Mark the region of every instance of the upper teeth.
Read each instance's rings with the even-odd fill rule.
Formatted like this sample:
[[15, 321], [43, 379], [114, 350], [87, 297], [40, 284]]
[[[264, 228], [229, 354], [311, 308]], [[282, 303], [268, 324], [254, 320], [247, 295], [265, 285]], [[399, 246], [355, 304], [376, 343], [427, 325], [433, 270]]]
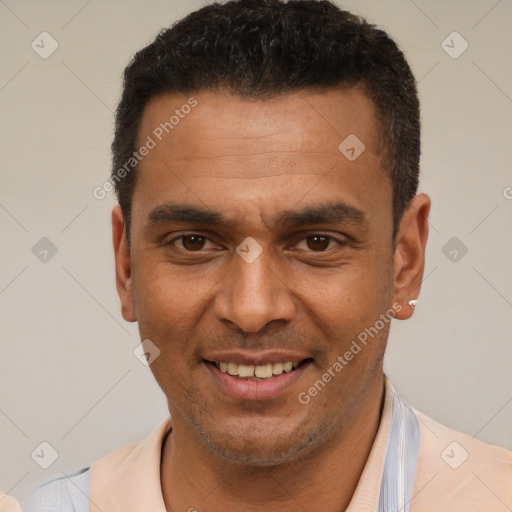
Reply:
[[262, 365], [246, 365], [228, 362], [217, 362], [216, 365], [222, 372], [227, 373], [232, 376], [237, 376], [247, 378], [253, 377], [262, 378], [268, 378], [274, 375], [279, 375], [285, 372], [290, 372], [298, 366], [299, 362], [287, 362], [269, 363]]

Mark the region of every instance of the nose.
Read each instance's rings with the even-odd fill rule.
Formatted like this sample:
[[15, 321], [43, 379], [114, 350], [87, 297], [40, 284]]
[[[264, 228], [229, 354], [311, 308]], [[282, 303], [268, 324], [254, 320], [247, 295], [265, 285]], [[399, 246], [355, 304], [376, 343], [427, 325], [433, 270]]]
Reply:
[[256, 333], [271, 322], [279, 323], [291, 321], [295, 313], [295, 306], [292, 292], [289, 288], [271, 267], [271, 261], [264, 251], [254, 262], [248, 263], [236, 254], [233, 263], [234, 267], [222, 281], [222, 287], [215, 300], [214, 309], [216, 318], [231, 328], [238, 329], [246, 333]]

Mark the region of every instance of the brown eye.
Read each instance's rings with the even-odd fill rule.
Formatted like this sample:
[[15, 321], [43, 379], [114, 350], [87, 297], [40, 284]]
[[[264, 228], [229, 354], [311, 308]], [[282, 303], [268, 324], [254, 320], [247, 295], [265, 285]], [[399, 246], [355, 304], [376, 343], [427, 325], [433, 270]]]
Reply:
[[206, 239], [204, 236], [196, 235], [185, 235], [181, 237], [183, 247], [190, 251], [196, 251], [200, 250], [204, 247]]
[[308, 248], [314, 251], [323, 251], [327, 249], [329, 245], [331, 239], [328, 237], [320, 235], [314, 235], [306, 237]]

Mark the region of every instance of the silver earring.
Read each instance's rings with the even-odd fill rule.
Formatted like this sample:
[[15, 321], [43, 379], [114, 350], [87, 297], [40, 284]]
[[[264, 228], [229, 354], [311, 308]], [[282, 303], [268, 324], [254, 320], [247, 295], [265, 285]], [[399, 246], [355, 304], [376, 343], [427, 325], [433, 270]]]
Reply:
[[412, 309], [414, 310], [415, 309], [417, 304], [417, 300], [410, 300], [408, 303], [408, 304], [411, 308]]

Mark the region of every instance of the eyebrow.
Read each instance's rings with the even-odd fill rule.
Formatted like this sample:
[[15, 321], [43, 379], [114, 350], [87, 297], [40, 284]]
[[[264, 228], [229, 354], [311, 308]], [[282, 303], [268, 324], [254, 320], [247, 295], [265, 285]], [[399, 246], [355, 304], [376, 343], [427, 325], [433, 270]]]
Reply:
[[366, 216], [363, 211], [355, 207], [342, 202], [318, 205], [313, 207], [308, 207], [301, 210], [288, 210], [284, 212], [276, 223], [275, 227], [306, 225], [323, 224], [358, 223], [362, 223], [366, 220]]
[[156, 207], [149, 213], [148, 217], [149, 223], [155, 225], [165, 223], [177, 222], [182, 223], [190, 223], [214, 225], [218, 225], [222, 224], [224, 220], [221, 214], [215, 211], [190, 205], [167, 203]]
[[[338, 224], [342, 223], [363, 224], [367, 222], [367, 217], [362, 210], [342, 202], [316, 205], [298, 210], [285, 210], [274, 224], [273, 228], [280, 228], [288, 226], [296, 226], [320, 224]], [[167, 203], [155, 207], [148, 215], [149, 224], [154, 225], [169, 223], [186, 223], [216, 226], [230, 223], [221, 213], [210, 209], [191, 205]]]

